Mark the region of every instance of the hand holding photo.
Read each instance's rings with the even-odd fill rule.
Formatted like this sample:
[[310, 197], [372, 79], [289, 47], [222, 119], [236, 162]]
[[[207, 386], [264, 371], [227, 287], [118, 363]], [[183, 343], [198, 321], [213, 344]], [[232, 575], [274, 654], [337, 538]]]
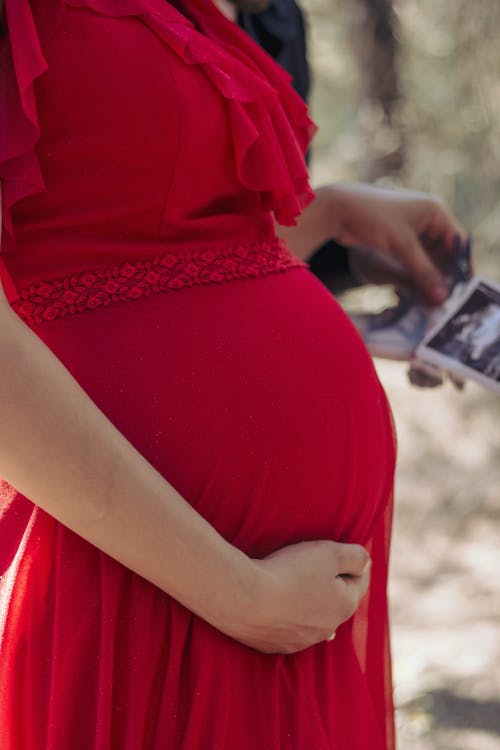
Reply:
[[397, 289], [399, 301], [397, 305], [376, 313], [351, 314], [351, 319], [361, 335], [372, 356], [393, 360], [406, 361], [410, 363], [408, 375], [410, 381], [415, 387], [431, 388], [442, 385], [446, 375], [460, 391], [463, 386], [463, 380], [451, 371], [446, 372], [435, 364], [425, 363], [416, 357], [416, 350], [428, 331], [435, 328], [436, 324], [444, 319], [448, 311], [455, 306], [455, 300], [461, 297], [472, 275], [471, 236], [464, 241], [457, 235], [455, 239], [455, 248], [453, 269], [448, 281], [450, 292], [446, 301], [440, 307], [431, 307], [418, 297], [411, 290]]

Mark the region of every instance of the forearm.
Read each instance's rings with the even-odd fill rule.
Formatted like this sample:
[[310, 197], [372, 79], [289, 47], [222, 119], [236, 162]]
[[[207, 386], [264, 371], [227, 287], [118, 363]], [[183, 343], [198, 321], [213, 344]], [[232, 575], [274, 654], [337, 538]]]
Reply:
[[101, 549], [150, 581], [214, 624], [227, 612], [229, 597], [247, 597], [253, 582], [251, 561], [220, 537], [137, 452], [96, 407], [62, 365], [33, 333], [19, 321], [2, 299], [0, 306], [0, 413], [3, 419], [0, 434], [0, 475], [54, 517]]
[[292, 227], [277, 226], [276, 230], [278, 235], [285, 240], [291, 251], [302, 260], [306, 260], [327, 241], [333, 239], [340, 239], [342, 232], [342, 214], [339, 206], [336, 211], [337, 196], [338, 192], [336, 185], [327, 185], [315, 189], [315, 197], [313, 201], [302, 213], [298, 218], [296, 226]]

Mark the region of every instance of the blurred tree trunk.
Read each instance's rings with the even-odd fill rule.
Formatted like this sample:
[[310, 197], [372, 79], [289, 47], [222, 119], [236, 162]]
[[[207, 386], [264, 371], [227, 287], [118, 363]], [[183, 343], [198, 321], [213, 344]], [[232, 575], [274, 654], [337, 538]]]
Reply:
[[353, 48], [361, 72], [362, 84], [360, 107], [360, 127], [366, 143], [367, 170], [365, 175], [366, 179], [374, 180], [384, 176], [397, 176], [401, 174], [404, 164], [405, 148], [403, 127], [399, 119], [400, 106], [402, 99], [399, 76], [399, 45], [398, 36], [399, 24], [393, 0], [344, 0], [353, 17]]

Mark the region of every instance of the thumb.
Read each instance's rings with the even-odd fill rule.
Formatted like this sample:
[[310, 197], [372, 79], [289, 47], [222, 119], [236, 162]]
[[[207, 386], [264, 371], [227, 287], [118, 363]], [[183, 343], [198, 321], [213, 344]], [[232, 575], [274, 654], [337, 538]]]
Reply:
[[356, 544], [337, 544], [337, 575], [346, 576], [360, 576], [369, 568], [371, 561], [369, 554], [365, 548]]

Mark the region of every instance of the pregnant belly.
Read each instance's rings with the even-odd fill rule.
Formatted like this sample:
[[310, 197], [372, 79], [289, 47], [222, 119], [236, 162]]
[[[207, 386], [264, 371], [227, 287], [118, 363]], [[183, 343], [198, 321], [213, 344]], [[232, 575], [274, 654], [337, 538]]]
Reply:
[[390, 495], [394, 464], [393, 434], [385, 397], [365, 348], [343, 312], [322, 285], [304, 268], [261, 278], [190, 288], [77, 315], [40, 326], [37, 331], [103, 411], [148, 460], [230, 541], [253, 555], [261, 555], [289, 542], [317, 538], [366, 542]]

